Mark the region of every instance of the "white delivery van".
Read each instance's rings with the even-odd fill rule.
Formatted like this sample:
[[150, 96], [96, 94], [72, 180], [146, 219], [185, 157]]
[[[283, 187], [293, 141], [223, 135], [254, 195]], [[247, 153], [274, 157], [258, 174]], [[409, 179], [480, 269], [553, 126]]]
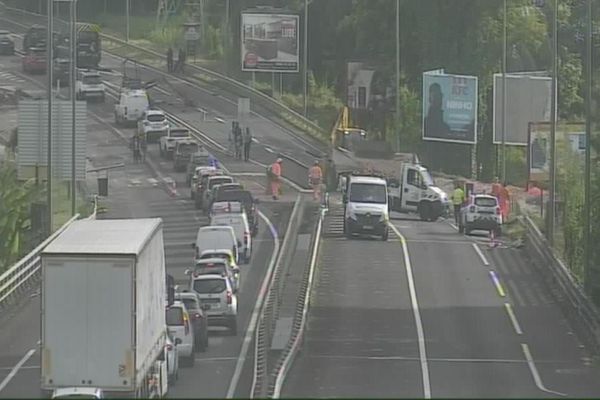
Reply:
[[229, 226], [233, 228], [239, 249], [240, 255], [238, 262], [249, 263], [252, 252], [252, 242], [251, 233], [246, 215], [245, 213], [241, 214], [217, 214], [211, 217], [211, 226]]
[[242, 253], [233, 228], [229, 226], [202, 226], [198, 231], [196, 240], [193, 244], [195, 251], [195, 256], [196, 260], [200, 259], [202, 253], [206, 250], [212, 250], [216, 248], [221, 249], [226, 248], [232, 250], [236, 257], [236, 262], [239, 263]]
[[123, 90], [120, 94], [118, 103], [114, 105], [115, 123], [118, 125], [123, 125], [129, 123], [135, 123], [143, 117], [145, 111], [149, 109], [149, 99], [146, 91], [142, 89], [137, 89], [133, 90]]
[[354, 234], [363, 234], [380, 236], [385, 242], [388, 238], [388, 233], [389, 229], [388, 224], [389, 219], [388, 208], [388, 196], [386, 180], [382, 178], [374, 176], [349, 175], [346, 188], [343, 195], [344, 211], [344, 232], [349, 239]]

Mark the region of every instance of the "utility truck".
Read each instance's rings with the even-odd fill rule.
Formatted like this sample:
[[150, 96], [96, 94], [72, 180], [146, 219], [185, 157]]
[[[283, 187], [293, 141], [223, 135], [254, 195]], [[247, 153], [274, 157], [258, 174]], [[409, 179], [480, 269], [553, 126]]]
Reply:
[[168, 369], [165, 351], [167, 344], [166, 306], [175, 293], [168, 293], [166, 272], [161, 218], [148, 219], [96, 220], [76, 220], [43, 250], [41, 255], [42, 275], [41, 319], [41, 387], [44, 394], [76, 395], [94, 389], [120, 397], [148, 398], [165, 396], [168, 389]]

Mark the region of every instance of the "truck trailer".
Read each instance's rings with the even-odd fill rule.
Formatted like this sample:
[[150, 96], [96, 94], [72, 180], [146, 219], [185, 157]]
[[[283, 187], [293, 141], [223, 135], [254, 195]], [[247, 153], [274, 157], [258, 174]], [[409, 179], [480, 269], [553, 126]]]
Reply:
[[167, 366], [164, 355], [167, 333], [165, 314], [167, 303], [167, 277], [165, 267], [162, 222], [160, 218], [147, 219], [99, 220], [76, 220], [43, 250], [41, 255], [42, 269], [41, 334], [41, 386], [43, 394], [60, 391], [62, 395], [70, 390], [75, 395], [85, 389], [99, 389], [102, 393], [119, 397], [164, 397], [168, 389]]

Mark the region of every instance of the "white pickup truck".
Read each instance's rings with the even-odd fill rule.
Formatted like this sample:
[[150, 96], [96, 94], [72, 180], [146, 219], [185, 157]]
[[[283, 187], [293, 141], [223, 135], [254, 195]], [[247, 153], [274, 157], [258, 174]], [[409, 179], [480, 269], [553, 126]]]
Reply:
[[185, 140], [192, 139], [189, 129], [182, 127], [170, 127], [167, 131], [167, 136], [160, 136], [159, 148], [160, 156], [166, 158], [171, 158], [175, 149], [176, 143], [179, 140]]

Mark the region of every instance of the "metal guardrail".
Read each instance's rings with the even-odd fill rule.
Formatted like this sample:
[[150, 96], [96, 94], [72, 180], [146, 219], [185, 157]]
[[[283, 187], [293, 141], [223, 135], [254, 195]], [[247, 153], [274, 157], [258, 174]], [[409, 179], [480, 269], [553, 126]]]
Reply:
[[40, 254], [43, 249], [62, 232], [74, 221], [80, 217], [78, 213], [56, 231], [33, 250], [6, 271], [0, 277], [0, 305], [2, 305], [12, 296], [17, 293], [30, 289], [30, 284], [33, 280], [32, 278], [38, 274], [41, 266]]
[[255, 338], [254, 356], [254, 369], [252, 385], [250, 393], [250, 398], [264, 398], [268, 387], [268, 379], [269, 365], [268, 361], [270, 345], [272, 341], [278, 315], [281, 297], [287, 269], [291, 260], [294, 249], [289, 247], [297, 242], [298, 228], [302, 221], [304, 205], [301, 195], [298, 195], [288, 223], [283, 242], [276, 262], [276, 266], [271, 279], [266, 300], [261, 311]]
[[315, 230], [314, 240], [312, 246], [309, 268], [307, 268], [300, 293], [290, 339], [281, 355], [276, 366], [272, 372], [272, 378], [273, 382], [267, 394], [269, 398], [278, 398], [280, 397], [284, 382], [301, 345], [308, 317], [311, 296], [315, 273], [316, 266], [324, 220], [325, 210], [322, 210]]
[[[243, 92], [256, 100], [258, 99], [268, 104], [273, 111], [273, 107], [279, 111], [277, 114], [285, 120], [283, 114], [287, 113], [296, 120], [299, 124], [320, 134], [321, 139], [325, 138], [325, 132], [320, 126], [286, 105], [252, 87], [210, 69], [187, 63], [186, 67], [206, 75], [213, 79], [219, 80], [228, 84]], [[148, 49], [128, 42], [124, 40], [105, 33], [99, 33], [102, 38], [120, 45], [129, 47], [136, 50], [153, 56], [159, 59], [164, 59], [165, 55], [151, 49]], [[3, 9], [16, 13], [36, 18], [38, 23], [45, 23], [46, 16], [28, 11], [4, 5], [0, 3]], [[58, 19], [57, 21], [66, 27], [68, 22]], [[44, 21], [40, 20], [41, 17]]]
[[526, 228], [527, 232], [525, 240], [525, 247], [529, 253], [530, 261], [536, 265], [546, 281], [558, 295], [561, 305], [568, 307], [566, 314], [572, 321], [587, 345], [592, 347], [592, 351], [596, 354], [600, 353], [600, 312], [586, 294], [582, 286], [559, 258], [552, 249], [542, 233], [531, 218], [526, 216], [518, 218]]

